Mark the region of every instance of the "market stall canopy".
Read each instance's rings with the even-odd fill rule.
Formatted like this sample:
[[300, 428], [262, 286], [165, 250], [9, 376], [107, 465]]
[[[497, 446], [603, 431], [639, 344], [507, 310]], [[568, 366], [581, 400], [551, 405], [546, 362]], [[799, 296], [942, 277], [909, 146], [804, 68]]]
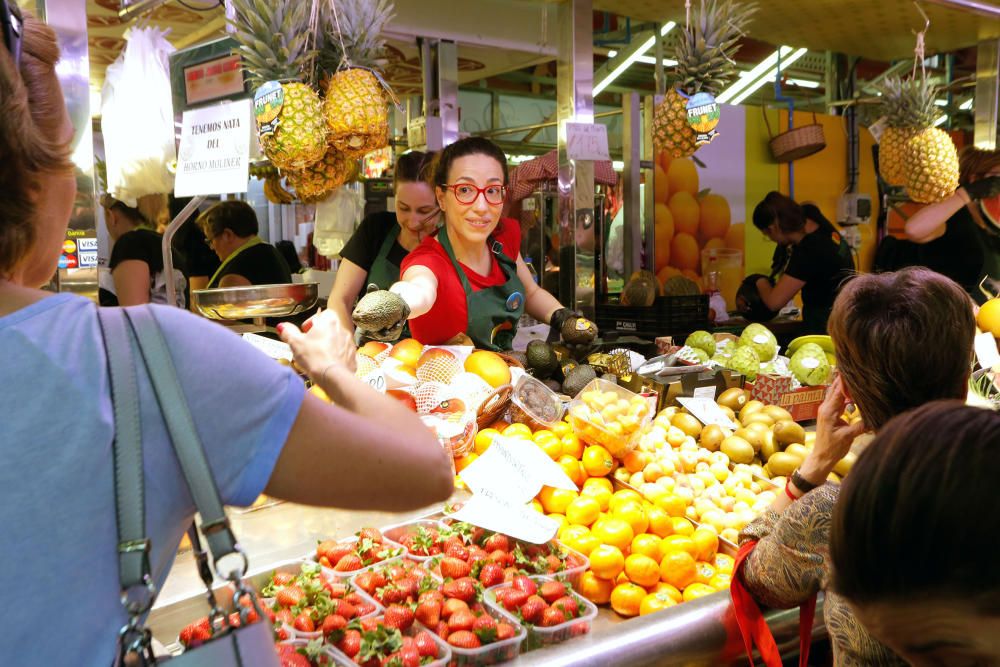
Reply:
[[[911, 31], [923, 29], [923, 19], [911, 0], [767, 0], [758, 3], [759, 8], [750, 30], [752, 37], [774, 44], [786, 44], [818, 51], [833, 51], [883, 61], [913, 57], [914, 37]], [[945, 0], [930, 0], [919, 3], [932, 23], [926, 37], [926, 55], [950, 52], [973, 45], [983, 39], [1000, 37], [1000, 20], [956, 8], [961, 3]], [[594, 9], [642, 20], [664, 22], [671, 20], [683, 25], [685, 14], [684, 3], [679, 0], [672, 2], [661, 0], [594, 0]], [[1000, 0], [978, 0], [975, 4], [996, 8], [1000, 14]]]

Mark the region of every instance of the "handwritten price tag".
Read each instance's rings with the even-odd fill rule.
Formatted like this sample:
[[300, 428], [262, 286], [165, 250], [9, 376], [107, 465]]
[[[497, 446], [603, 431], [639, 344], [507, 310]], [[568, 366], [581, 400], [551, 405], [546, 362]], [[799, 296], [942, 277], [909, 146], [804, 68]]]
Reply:
[[583, 123], [566, 123], [567, 137], [567, 154], [570, 159], [580, 160], [609, 161], [610, 157], [606, 125], [601, 124]]
[[534, 544], [542, 544], [550, 540], [555, 536], [559, 526], [558, 522], [533, 510], [530, 506], [511, 502], [506, 498], [490, 491], [485, 491], [472, 497], [457, 511], [449, 515], [451, 518], [494, 531], [503, 533]]
[[680, 404], [705, 425], [710, 425], [714, 424], [731, 429], [735, 429], [739, 426], [731, 421], [725, 413], [718, 406], [713, 399], [703, 398], [689, 398], [683, 397], [677, 399]]
[[377, 369], [368, 374], [364, 379], [367, 384], [380, 393], [385, 393], [386, 389], [386, 379], [384, 374], [381, 369]]

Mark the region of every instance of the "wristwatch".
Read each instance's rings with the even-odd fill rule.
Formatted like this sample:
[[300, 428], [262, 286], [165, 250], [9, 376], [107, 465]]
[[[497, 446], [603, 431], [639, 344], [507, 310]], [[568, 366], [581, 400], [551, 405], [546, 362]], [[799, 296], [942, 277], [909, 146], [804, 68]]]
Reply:
[[822, 483], [818, 484], [815, 484], [805, 479], [801, 474], [799, 468], [795, 469], [791, 475], [791, 482], [804, 494], [822, 485]]

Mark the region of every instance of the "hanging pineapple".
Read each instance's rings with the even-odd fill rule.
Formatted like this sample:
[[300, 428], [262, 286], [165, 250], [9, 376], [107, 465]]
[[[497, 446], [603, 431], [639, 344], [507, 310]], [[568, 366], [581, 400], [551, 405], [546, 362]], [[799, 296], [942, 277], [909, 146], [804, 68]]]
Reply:
[[380, 36], [385, 25], [392, 18], [394, 10], [391, 0], [329, 0], [329, 6], [324, 7], [324, 43], [321, 53], [321, 64], [331, 75], [327, 86], [324, 104], [324, 114], [330, 134], [330, 144], [349, 156], [359, 156], [388, 145], [388, 110], [385, 90], [375, 71], [385, 64], [383, 58], [385, 43]]
[[337, 149], [330, 147], [322, 159], [313, 165], [302, 170], [290, 170], [283, 172], [288, 182], [302, 202], [309, 203], [320, 201], [325, 199], [353, 176], [356, 166], [356, 159], [348, 157]]
[[235, 30], [233, 36], [240, 45], [240, 53], [245, 62], [249, 81], [258, 90], [254, 106], [267, 116], [258, 116], [258, 130], [262, 148], [272, 164], [281, 169], [302, 169], [315, 163], [323, 157], [327, 149], [327, 129], [323, 116], [322, 102], [310, 84], [313, 78], [312, 61], [316, 53], [309, 48], [310, 3], [293, 0], [231, 0], [235, 15], [231, 22]]
[[888, 126], [881, 136], [879, 144], [879, 170], [885, 180], [892, 185], [905, 185], [911, 200], [922, 203], [934, 203], [949, 196], [958, 188], [959, 170], [957, 151], [949, 135], [933, 125], [940, 113], [935, 104], [938, 90], [922, 72], [903, 82], [897, 77], [887, 79], [881, 88], [883, 107]]
[[[737, 3], [733, 0], [701, 0], [698, 8], [692, 12], [691, 19], [678, 40], [673, 57], [677, 60], [675, 88], [669, 90], [654, 112], [653, 127], [654, 145], [658, 151], [665, 151], [675, 158], [690, 157], [705, 140], [702, 128], [696, 129], [689, 120], [689, 101], [700, 93], [706, 93], [714, 98], [735, 78], [736, 68], [733, 57], [739, 48], [738, 41], [757, 6], [751, 3]], [[717, 105], [713, 114], [697, 119], [703, 123], [707, 120], [717, 122]], [[711, 121], [703, 127], [715, 127]], [[712, 106], [705, 103], [702, 108]]]

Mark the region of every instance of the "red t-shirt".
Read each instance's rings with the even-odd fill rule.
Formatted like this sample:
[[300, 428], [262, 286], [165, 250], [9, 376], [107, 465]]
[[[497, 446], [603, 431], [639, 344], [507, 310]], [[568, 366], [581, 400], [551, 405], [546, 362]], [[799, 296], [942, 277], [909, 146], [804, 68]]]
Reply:
[[[427, 345], [443, 344], [458, 334], [467, 331], [468, 315], [465, 291], [449, 257], [435, 237], [428, 237], [403, 260], [401, 267], [401, 276], [409, 267], [417, 265], [426, 267], [434, 273], [439, 281], [436, 300], [430, 311], [421, 316], [409, 320], [410, 329], [414, 338]], [[503, 244], [502, 253], [515, 260], [519, 254], [521, 235], [520, 225], [515, 219], [503, 218], [493, 233], [493, 238]], [[491, 257], [491, 267], [488, 275], [480, 275], [463, 264], [462, 267], [473, 290], [502, 285], [508, 280], [494, 253]]]

